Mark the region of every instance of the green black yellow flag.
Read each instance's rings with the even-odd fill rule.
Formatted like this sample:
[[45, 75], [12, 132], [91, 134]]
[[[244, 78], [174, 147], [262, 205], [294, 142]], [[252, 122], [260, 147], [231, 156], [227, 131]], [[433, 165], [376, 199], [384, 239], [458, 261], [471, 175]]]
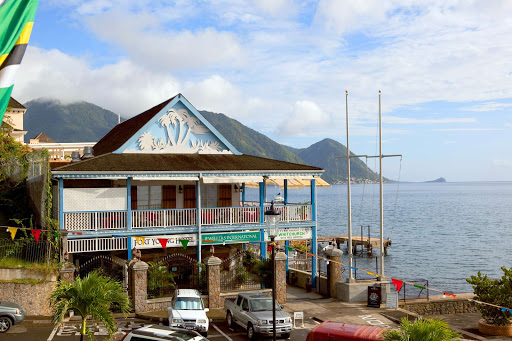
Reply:
[[38, 0], [0, 0], [0, 123], [1, 123], [11, 95], [14, 84], [14, 77], [16, 72], [20, 65], [28, 43], [30, 36], [38, 3]]

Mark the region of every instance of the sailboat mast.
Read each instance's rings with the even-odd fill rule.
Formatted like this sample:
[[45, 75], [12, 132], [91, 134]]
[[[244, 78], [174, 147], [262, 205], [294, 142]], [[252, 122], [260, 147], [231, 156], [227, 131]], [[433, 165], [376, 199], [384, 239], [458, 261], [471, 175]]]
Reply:
[[348, 249], [349, 269], [349, 277], [348, 282], [353, 282], [353, 272], [352, 268], [353, 266], [353, 257], [352, 236], [351, 213], [351, 184], [350, 161], [349, 134], [349, 127], [348, 104], [348, 91], [346, 91], [346, 129], [347, 139], [346, 143], [347, 155], [347, 204], [348, 234], [348, 243], [347, 247]]
[[[382, 123], [381, 100], [381, 92], [379, 89], [379, 152], [380, 174], [380, 183], [379, 181], [380, 189], [380, 274], [384, 275], [384, 243], [383, 245], [384, 240], [383, 213], [383, 182], [382, 161], [383, 157], [382, 148]], [[380, 281], [384, 280], [383, 276], [380, 276]]]

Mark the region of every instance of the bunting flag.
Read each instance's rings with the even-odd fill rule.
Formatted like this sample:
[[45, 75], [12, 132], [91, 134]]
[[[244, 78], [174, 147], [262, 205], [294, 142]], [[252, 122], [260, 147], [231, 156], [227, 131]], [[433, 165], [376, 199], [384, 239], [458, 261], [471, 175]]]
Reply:
[[13, 241], [15, 237], [17, 232], [18, 228], [14, 227], [8, 227], [8, 229], [11, 234], [12, 239]]
[[424, 290], [426, 289], [426, 287], [418, 285], [415, 285], [414, 283], [414, 287]]
[[456, 297], [456, 295], [455, 294], [451, 294], [449, 293], [443, 292], [443, 295], [448, 296], [453, 296], [451, 297], [455, 299]]
[[501, 307], [502, 312], [505, 312], [503, 313], [507, 312], [512, 313], [512, 309], [502, 308]]
[[36, 241], [36, 243], [38, 243], [41, 231], [42, 230], [32, 229], [31, 228], [31, 232], [34, 237]]
[[168, 239], [164, 238], [164, 239], [159, 238], [158, 240], [162, 246], [163, 249], [167, 248], [166, 247], [166, 246]]
[[391, 279], [393, 284], [397, 292], [398, 290], [398, 293], [401, 289], [403, 284], [403, 281], [392, 278]]
[[16, 72], [20, 65], [26, 49], [31, 33], [38, 2], [38, 0], [7, 0], [5, 1], [0, 1], [0, 123], [2, 120], [10, 99], [14, 84], [14, 77]]
[[353, 270], [358, 271], [359, 269], [354, 267], [348, 266], [348, 268]]
[[146, 237], [136, 236], [135, 237], [136, 242], [139, 246], [140, 245], [144, 244], [145, 238]]
[[378, 274], [377, 274], [370, 272], [367, 271], [367, 272], [369, 275], [373, 275], [378, 277]]
[[180, 242], [184, 248], [185, 249], [186, 249], [189, 242], [189, 240], [180, 240]]
[[54, 235], [56, 243], [58, 240], [59, 232], [58, 231], [54, 231]]
[[293, 251], [294, 249], [292, 247], [286, 246], [286, 250], [289, 251]]

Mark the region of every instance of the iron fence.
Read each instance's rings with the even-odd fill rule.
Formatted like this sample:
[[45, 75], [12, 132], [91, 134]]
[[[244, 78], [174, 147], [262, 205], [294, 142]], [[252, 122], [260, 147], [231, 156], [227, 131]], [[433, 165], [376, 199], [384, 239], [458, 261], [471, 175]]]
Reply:
[[0, 259], [12, 258], [28, 262], [43, 263], [49, 263], [55, 259], [56, 251], [54, 247], [50, 241], [46, 240], [40, 239], [38, 243], [32, 239], [0, 239]]
[[418, 280], [408, 281], [409, 283], [404, 282], [399, 292], [399, 299], [405, 302], [409, 299], [409, 300], [414, 299], [419, 299], [424, 298], [429, 300], [429, 281], [422, 279]]
[[220, 282], [221, 292], [239, 291], [246, 290], [256, 290], [264, 288], [272, 288], [272, 283], [271, 278], [272, 264], [270, 259], [259, 261], [254, 260], [256, 256], [250, 251], [244, 250], [238, 252], [234, 255], [222, 261], [221, 266]]

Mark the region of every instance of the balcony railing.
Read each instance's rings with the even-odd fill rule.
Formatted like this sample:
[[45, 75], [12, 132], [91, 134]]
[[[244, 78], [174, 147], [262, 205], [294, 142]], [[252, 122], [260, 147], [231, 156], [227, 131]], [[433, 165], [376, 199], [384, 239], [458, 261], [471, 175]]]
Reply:
[[[146, 210], [133, 210], [131, 213], [131, 227], [135, 229], [146, 228], [181, 227], [193, 226], [197, 225], [197, 209], [148, 209]], [[127, 211], [86, 211], [82, 212], [64, 212], [64, 228], [70, 231], [95, 230], [100, 230], [111, 229], [115, 230], [127, 228]], [[201, 224], [206, 226], [217, 225], [256, 224], [260, 223], [260, 206], [244, 206], [242, 207], [231, 207], [205, 208], [201, 209]], [[311, 221], [312, 216], [311, 205], [278, 205], [277, 207], [281, 212], [281, 222], [292, 222]], [[267, 210], [271, 207], [265, 204], [264, 209]]]

